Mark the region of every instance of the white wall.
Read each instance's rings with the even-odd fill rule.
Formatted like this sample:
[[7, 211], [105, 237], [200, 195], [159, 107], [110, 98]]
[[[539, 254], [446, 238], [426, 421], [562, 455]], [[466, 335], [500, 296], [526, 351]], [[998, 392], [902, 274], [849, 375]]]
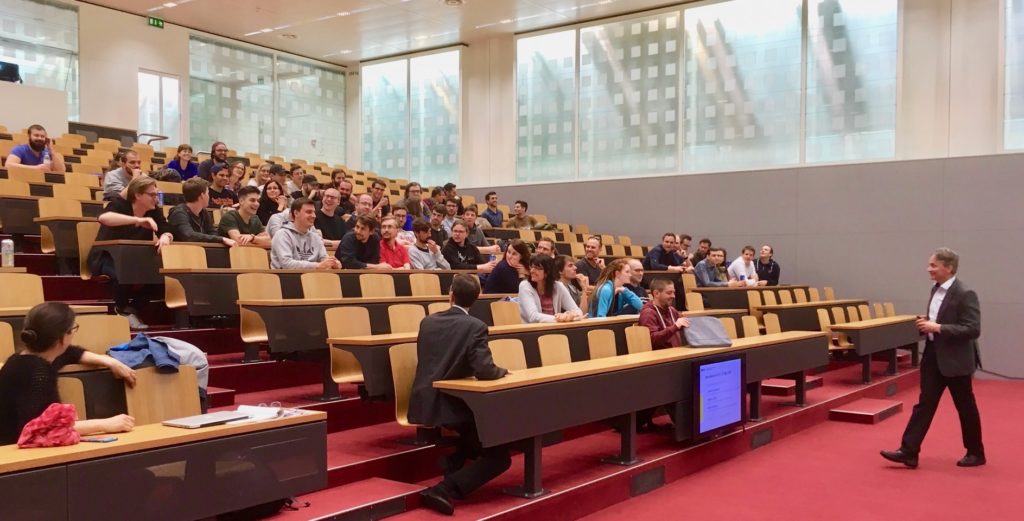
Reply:
[[188, 129], [187, 101], [189, 66], [189, 30], [166, 23], [164, 30], [147, 26], [146, 18], [84, 3], [78, 2], [79, 12], [80, 96], [80, 122], [135, 130], [138, 126], [138, 100], [137, 73], [142, 69], [178, 76], [184, 96], [182, 128]]
[[68, 131], [68, 105], [67, 98], [64, 92], [59, 90], [5, 82], [0, 82], [0, 100], [18, 100], [18, 103], [4, 103], [2, 114], [2, 122], [8, 129], [9, 133], [17, 133], [33, 124], [41, 124], [52, 138]]

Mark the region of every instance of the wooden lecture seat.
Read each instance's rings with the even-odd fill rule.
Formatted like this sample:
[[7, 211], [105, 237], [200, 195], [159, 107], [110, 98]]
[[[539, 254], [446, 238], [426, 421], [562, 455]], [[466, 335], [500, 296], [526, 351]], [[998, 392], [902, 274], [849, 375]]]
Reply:
[[587, 336], [590, 359], [604, 358], [617, 356], [614, 332], [608, 329], [595, 329], [588, 331]]
[[343, 298], [343, 292], [340, 277], [334, 272], [315, 272], [301, 273], [300, 280], [304, 298]]
[[197, 376], [195, 367], [187, 365], [180, 365], [177, 373], [159, 373], [155, 367], [149, 367], [136, 370], [136, 383], [134, 387], [125, 386], [125, 395], [127, 406], [127, 413], [135, 418], [136, 425], [143, 425], [161, 422], [165, 420], [200, 414], [201, 410], [198, 388]]
[[[365, 307], [353, 306], [340, 306], [326, 309], [324, 313], [328, 337], [343, 336], [362, 336], [371, 334], [369, 313]], [[353, 354], [344, 350], [330, 347], [331, 376], [335, 383], [348, 383], [363, 382], [362, 368]]]
[[527, 364], [522, 341], [518, 339], [497, 339], [499, 340], [489, 340], [488, 345], [491, 351], [494, 362], [497, 366], [513, 371], [523, 370], [527, 368]]
[[542, 366], [547, 366], [568, 363], [572, 362], [571, 358], [570, 349], [567, 336], [563, 334], [549, 334], [538, 337], [538, 347]]
[[493, 301], [490, 305], [493, 322], [494, 326], [505, 325], [513, 325], [522, 324], [522, 319], [519, 311], [519, 307], [517, 303], [508, 301]]
[[638, 325], [630, 326], [625, 329], [625, 334], [627, 346], [627, 352], [631, 354], [652, 350], [652, 344], [650, 335], [651, 331], [647, 327]]

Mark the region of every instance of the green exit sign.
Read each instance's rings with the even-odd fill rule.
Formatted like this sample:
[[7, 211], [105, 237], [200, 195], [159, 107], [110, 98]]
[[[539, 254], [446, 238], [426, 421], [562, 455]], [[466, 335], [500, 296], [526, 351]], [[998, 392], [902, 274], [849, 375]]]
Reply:
[[148, 17], [147, 20], [149, 26], [157, 28], [164, 28], [164, 21], [161, 19], [153, 17]]

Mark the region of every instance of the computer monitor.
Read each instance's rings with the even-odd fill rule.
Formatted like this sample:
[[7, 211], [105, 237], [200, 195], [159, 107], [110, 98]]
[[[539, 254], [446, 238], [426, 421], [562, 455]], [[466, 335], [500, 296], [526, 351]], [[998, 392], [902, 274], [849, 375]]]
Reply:
[[743, 354], [733, 354], [697, 361], [692, 364], [692, 379], [694, 403], [693, 439], [707, 439], [741, 425], [746, 421], [745, 365]]

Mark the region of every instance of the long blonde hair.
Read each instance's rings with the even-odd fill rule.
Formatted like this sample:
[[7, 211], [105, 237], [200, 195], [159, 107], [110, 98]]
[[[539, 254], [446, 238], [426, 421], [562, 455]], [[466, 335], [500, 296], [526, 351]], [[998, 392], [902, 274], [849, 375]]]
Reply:
[[600, 291], [604, 284], [609, 281], [613, 281], [613, 294], [614, 292], [614, 279], [618, 273], [628, 265], [628, 259], [619, 258], [614, 260], [608, 264], [601, 273], [593, 287], [594, 290], [590, 297], [589, 306], [591, 310], [596, 310]]

